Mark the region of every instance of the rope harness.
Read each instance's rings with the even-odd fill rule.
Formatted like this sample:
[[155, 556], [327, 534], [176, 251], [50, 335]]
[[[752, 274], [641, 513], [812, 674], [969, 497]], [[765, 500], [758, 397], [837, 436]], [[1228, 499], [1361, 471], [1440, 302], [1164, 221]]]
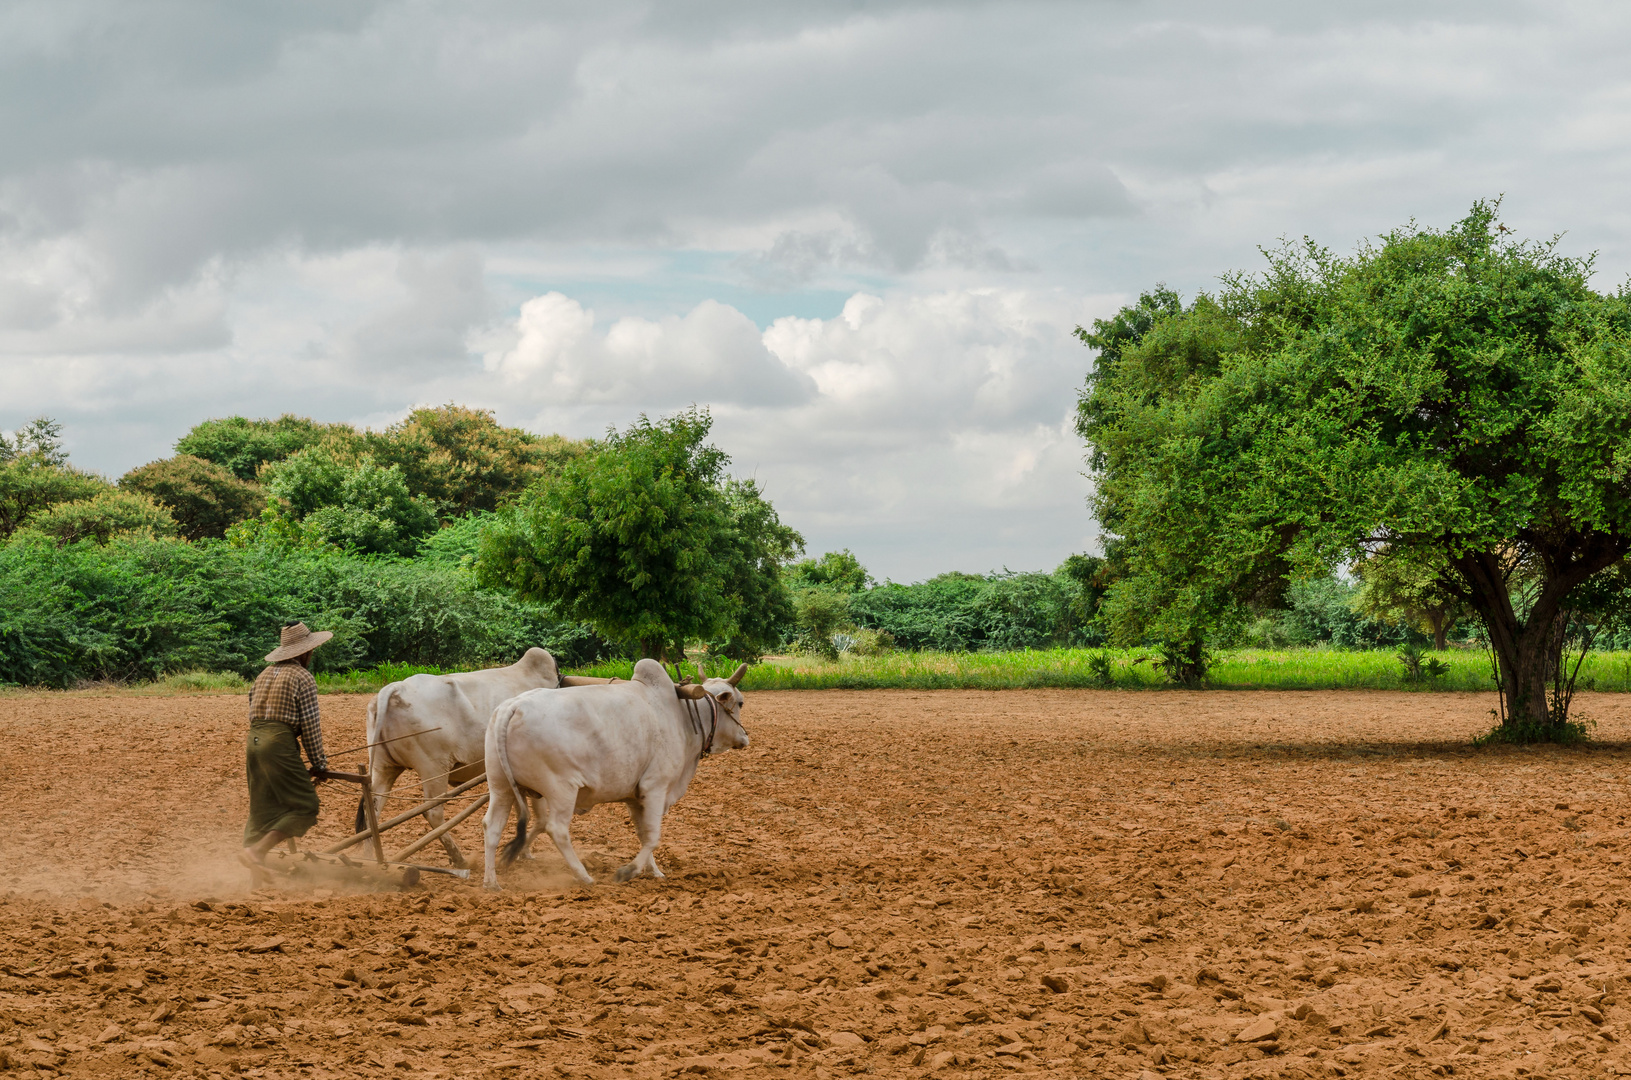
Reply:
[[714, 695], [704, 690], [710, 705], [710, 711], [706, 734], [703, 734], [703, 723], [696, 699], [685, 699], [691, 721], [696, 731], [703, 740], [698, 759], [699, 761], [710, 752], [717, 729], [718, 702]]

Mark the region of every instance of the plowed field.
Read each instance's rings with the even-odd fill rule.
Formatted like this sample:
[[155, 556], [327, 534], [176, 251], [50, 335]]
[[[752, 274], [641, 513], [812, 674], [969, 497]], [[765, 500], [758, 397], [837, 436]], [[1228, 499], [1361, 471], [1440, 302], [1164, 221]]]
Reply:
[[[1466, 737], [1489, 724], [1490, 699], [1469, 694], [832, 692], [750, 694], [745, 715], [754, 747], [705, 762], [657, 852], [669, 879], [569, 888], [547, 839], [535, 863], [510, 870], [498, 895], [442, 877], [404, 894], [254, 893], [233, 858], [243, 817], [243, 699], [83, 693], [0, 696], [0, 1075], [482, 1077], [907, 1074], [1144, 1077], [1631, 1075], [1631, 912], [1622, 883], [1629, 840], [1623, 796], [1631, 766], [1631, 701], [1588, 694], [1576, 708], [1601, 724], [1592, 749], [1472, 751]], [[604, 875], [636, 848], [623, 808], [602, 806], [574, 826], [592, 870]], [[323, 698], [330, 748], [361, 743], [365, 698]], [[349, 793], [329, 784], [313, 846], [350, 833]], [[478, 816], [458, 830], [461, 847], [479, 860]]]

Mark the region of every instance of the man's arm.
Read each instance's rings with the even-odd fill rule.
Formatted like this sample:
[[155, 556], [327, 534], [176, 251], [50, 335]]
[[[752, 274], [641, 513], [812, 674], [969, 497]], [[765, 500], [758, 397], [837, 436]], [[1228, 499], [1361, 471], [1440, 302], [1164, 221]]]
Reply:
[[308, 675], [300, 683], [295, 695], [295, 707], [297, 719], [297, 731], [306, 753], [312, 773], [328, 772], [329, 766], [325, 750], [315, 680]]

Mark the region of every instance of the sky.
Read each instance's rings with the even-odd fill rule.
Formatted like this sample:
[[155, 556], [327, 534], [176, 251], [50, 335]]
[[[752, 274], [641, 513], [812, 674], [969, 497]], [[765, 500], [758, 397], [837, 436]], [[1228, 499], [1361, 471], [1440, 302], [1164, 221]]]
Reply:
[[820, 2], [375, 3], [346, 0], [242, 4], [21, 0], [0, 5], [0, 430], [43, 414], [61, 420], [75, 464], [113, 476], [172, 452], [176, 439], [207, 416], [296, 414], [383, 428], [417, 406], [454, 402], [493, 410], [501, 423], [583, 438], [694, 404], [708, 407], [735, 474], [754, 477], [813, 554], [848, 547], [881, 580], [916, 581], [941, 572], [1046, 569], [1098, 542], [1073, 406], [1093, 357], [1071, 333], [1163, 281], [1189, 298], [1229, 271], [1260, 267], [1262, 247], [1305, 235], [1340, 251], [1408, 222], [1447, 227], [1477, 199], [1500, 196], [1507, 226], [1598, 261], [1597, 288], [1618, 289], [1630, 272], [1631, 4], [1456, 3]]

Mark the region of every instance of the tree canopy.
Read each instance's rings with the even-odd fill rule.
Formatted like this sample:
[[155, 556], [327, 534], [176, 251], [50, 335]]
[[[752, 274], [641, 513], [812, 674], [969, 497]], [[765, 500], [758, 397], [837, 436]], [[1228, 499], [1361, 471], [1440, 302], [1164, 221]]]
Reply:
[[1437, 584], [1481, 618], [1492, 646], [1507, 724], [1549, 738], [1565, 724], [1569, 689], [1562, 654], [1567, 639], [1603, 609], [1606, 583], [1631, 548], [1631, 295], [1590, 289], [1591, 261], [1560, 255], [1555, 242], [1520, 242], [1496, 222], [1498, 203], [1478, 202], [1465, 219], [1443, 232], [1410, 223], [1343, 257], [1307, 241], [1271, 250], [1263, 273], [1227, 275], [1217, 296], [1203, 294], [1185, 307], [1158, 297], [1081, 333], [1101, 354], [1082, 396], [1077, 420], [1096, 473], [1095, 507], [1118, 548], [1117, 578], [1104, 602], [1108, 625], [1121, 640], [1155, 640], [1200, 659], [1206, 642], [1237, 628], [1257, 599], [1284, 590], [1287, 580], [1380, 554], [1444, 567]]
[[176, 452], [213, 462], [229, 470], [241, 480], [255, 481], [262, 465], [282, 460], [327, 438], [354, 439], [358, 437], [354, 429], [345, 424], [322, 424], [305, 417], [285, 414], [275, 420], [253, 419], [237, 416], [206, 420], [195, 426], [176, 443]]
[[446, 517], [459, 517], [473, 512], [494, 510], [515, 496], [548, 471], [584, 453], [585, 444], [556, 435], [541, 435], [499, 425], [491, 412], [450, 404], [438, 407], [414, 409], [407, 418], [379, 433], [369, 433], [365, 439], [367, 450], [383, 465], [399, 467], [409, 489], [432, 500]]
[[0, 540], [6, 539], [36, 516], [59, 504], [94, 498], [110, 486], [101, 478], [63, 465], [52, 464], [40, 456], [25, 453], [0, 462]]
[[729, 457], [705, 441], [713, 421], [706, 411], [692, 410], [654, 421], [643, 416], [625, 431], [610, 431], [604, 440], [541, 479], [514, 512], [499, 516], [483, 534], [476, 567], [483, 583], [507, 586], [523, 599], [543, 602], [563, 617], [590, 623], [605, 637], [635, 645], [642, 656], [683, 655], [686, 641], [716, 642], [743, 655], [775, 646], [777, 625], [791, 617], [791, 605], [779, 575], [783, 564], [802, 551], [802, 537], [784, 525], [752, 482], [732, 481], [724, 472]]
[[823, 587], [851, 593], [867, 590], [874, 582], [860, 561], [847, 548], [840, 551], [830, 551], [815, 559], [800, 560], [787, 567], [784, 575], [791, 588]]
[[229, 527], [253, 515], [264, 502], [265, 494], [258, 485], [243, 480], [221, 465], [185, 454], [179, 454], [170, 458], [149, 463], [127, 472], [118, 483], [122, 490], [146, 495], [168, 510], [182, 536], [189, 540], [223, 537]]
[[30, 421], [8, 437], [4, 432], [0, 432], [0, 463], [9, 463], [21, 458], [30, 460], [36, 464], [61, 467], [67, 464], [68, 455], [62, 445], [62, 424], [49, 417], [42, 416]]
[[31, 517], [23, 531], [44, 535], [61, 545], [87, 540], [104, 545], [115, 537], [133, 534], [150, 537], [169, 537], [177, 534], [176, 524], [169, 512], [147, 495], [106, 486], [89, 498], [58, 503]]

